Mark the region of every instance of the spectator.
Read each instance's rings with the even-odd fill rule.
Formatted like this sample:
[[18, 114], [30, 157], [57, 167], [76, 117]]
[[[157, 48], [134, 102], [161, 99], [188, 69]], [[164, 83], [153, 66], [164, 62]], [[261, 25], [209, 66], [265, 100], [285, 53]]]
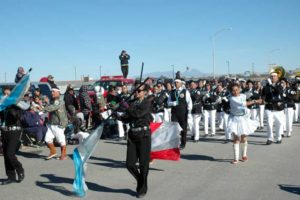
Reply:
[[88, 94], [88, 86], [86, 85], [82, 85], [79, 91], [79, 95], [80, 109], [84, 116], [84, 120], [86, 121], [86, 129], [88, 129], [89, 121], [89, 117], [92, 110], [91, 100]]
[[77, 101], [74, 94], [74, 90], [72, 86], [70, 85], [69, 84], [64, 95], [64, 99], [67, 112], [70, 117], [75, 115], [76, 110], [79, 110], [78, 102]]
[[54, 77], [52, 75], [48, 75], [47, 79], [48, 77], [48, 83], [50, 84], [51, 88], [58, 88], [55, 82], [54, 81]]
[[15, 83], [18, 83], [22, 78], [25, 74], [25, 72], [24, 68], [20, 66], [17, 71], [17, 73], [15, 79]]

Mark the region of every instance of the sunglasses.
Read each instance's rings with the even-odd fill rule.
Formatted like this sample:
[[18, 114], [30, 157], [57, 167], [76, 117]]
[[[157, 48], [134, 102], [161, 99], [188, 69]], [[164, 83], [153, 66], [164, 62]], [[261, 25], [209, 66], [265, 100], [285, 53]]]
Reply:
[[135, 91], [139, 93], [146, 90], [139, 89]]

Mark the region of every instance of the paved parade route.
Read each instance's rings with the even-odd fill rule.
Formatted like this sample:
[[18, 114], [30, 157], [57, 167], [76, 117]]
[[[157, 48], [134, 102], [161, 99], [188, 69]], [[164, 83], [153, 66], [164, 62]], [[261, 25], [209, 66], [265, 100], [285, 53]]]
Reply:
[[[149, 189], [145, 199], [161, 200], [166, 199], [177, 199], [230, 200], [254, 199], [259, 200], [281, 200], [286, 199], [291, 200], [300, 198], [300, 124], [295, 124], [292, 138], [283, 138], [282, 144], [265, 145], [266, 139], [266, 131], [260, 131], [249, 137], [248, 155], [249, 161], [235, 165], [229, 164], [233, 157], [232, 143], [223, 144], [224, 136], [219, 132], [214, 138], [201, 138], [199, 143], [188, 142], [186, 149], [182, 151], [181, 160], [177, 162], [156, 160], [150, 167], [148, 185]], [[18, 157], [24, 165], [26, 177], [22, 183], [16, 183], [5, 186], [0, 186], [1, 199], [6, 200], [20, 199], [25, 200], [56, 200], [76, 198], [72, 193], [72, 185], [74, 174], [73, 163], [70, 157], [65, 161], [54, 160], [46, 161], [42, 158], [49, 154], [48, 148], [36, 149], [28, 147], [22, 149]], [[136, 183], [125, 167], [126, 141], [101, 140], [89, 162], [86, 178], [89, 189], [85, 198], [93, 200], [100, 199], [106, 200], [135, 199], [135, 191]], [[4, 170], [3, 157], [1, 157], [0, 168], [0, 179], [6, 178]], [[70, 156], [75, 146], [68, 146], [67, 152]]]

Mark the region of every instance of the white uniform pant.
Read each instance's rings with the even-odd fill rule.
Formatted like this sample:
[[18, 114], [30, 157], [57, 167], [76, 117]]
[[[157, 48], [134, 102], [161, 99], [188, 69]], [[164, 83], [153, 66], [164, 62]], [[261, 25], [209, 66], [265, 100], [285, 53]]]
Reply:
[[169, 122], [171, 122], [171, 108], [164, 108], [164, 121]]
[[209, 124], [210, 123], [211, 130], [211, 134], [214, 135], [215, 133], [216, 125], [215, 127], [216, 114], [216, 110], [205, 110], [203, 111], [204, 119], [204, 131], [206, 136], [208, 134], [208, 130]]
[[53, 143], [54, 138], [56, 138], [56, 140], [61, 146], [65, 146], [66, 145], [66, 141], [64, 131], [65, 129], [60, 127], [57, 125], [49, 125], [48, 123], [47, 127], [48, 129], [45, 136], [45, 142], [48, 143]]
[[[228, 114], [225, 112], [221, 112], [220, 115], [221, 113], [221, 118], [222, 128], [220, 129], [224, 129], [226, 139], [231, 139], [231, 134], [228, 130], [228, 122], [229, 114]], [[219, 126], [220, 128], [220, 125]]]
[[293, 121], [294, 112], [293, 108], [286, 108], [284, 109], [285, 117], [285, 126], [284, 130], [286, 131], [286, 135], [289, 136], [291, 136], [292, 131], [292, 127]]
[[123, 125], [123, 122], [119, 120], [115, 120], [117, 121], [118, 129], [119, 137], [124, 137], [125, 133]]
[[258, 111], [258, 109], [250, 109], [250, 116], [252, 117], [249, 117], [253, 120], [257, 121]]
[[259, 114], [259, 121], [260, 127], [264, 127], [264, 117], [265, 105], [259, 105], [259, 112], [258, 110]]
[[295, 103], [294, 119], [294, 122], [300, 122], [299, 118], [300, 114], [300, 103]]
[[200, 114], [192, 114], [193, 121], [192, 134], [193, 136], [194, 134], [194, 140], [199, 140], [200, 136], [200, 124], [201, 116], [203, 116], [199, 113]]
[[273, 125], [275, 120], [275, 126], [276, 140], [279, 141], [282, 139], [281, 136], [282, 134], [283, 136], [284, 115], [284, 111], [282, 110], [283, 111], [266, 110], [267, 122], [267, 128], [268, 140], [274, 141], [273, 140], [274, 136], [273, 135]]

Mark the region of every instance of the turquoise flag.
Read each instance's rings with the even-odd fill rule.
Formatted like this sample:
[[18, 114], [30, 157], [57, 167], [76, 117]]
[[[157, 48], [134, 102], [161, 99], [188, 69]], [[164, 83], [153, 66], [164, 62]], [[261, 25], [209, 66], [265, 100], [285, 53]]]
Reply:
[[0, 101], [0, 111], [5, 110], [8, 106], [17, 104], [23, 97], [26, 91], [29, 89], [30, 85], [30, 77], [28, 72], [15, 87], [11, 92], [11, 94], [7, 97], [3, 98], [3, 96]]
[[81, 197], [84, 197], [88, 188], [87, 187], [85, 182], [86, 162], [90, 157], [96, 146], [102, 134], [103, 130], [103, 123], [95, 129], [90, 135], [90, 136], [81, 143], [78, 147], [74, 149], [73, 154], [73, 161], [75, 169], [75, 178], [73, 184], [73, 190], [75, 194]]

